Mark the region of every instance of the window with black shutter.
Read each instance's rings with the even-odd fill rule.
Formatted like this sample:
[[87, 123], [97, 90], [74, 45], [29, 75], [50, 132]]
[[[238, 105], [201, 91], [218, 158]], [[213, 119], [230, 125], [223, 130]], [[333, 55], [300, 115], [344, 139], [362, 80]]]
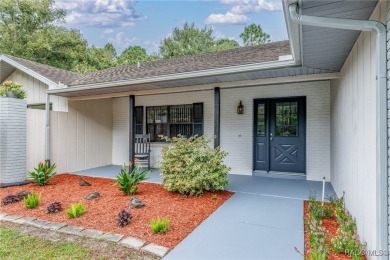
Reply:
[[194, 103], [194, 104], [162, 106], [146, 107], [146, 132], [151, 134], [151, 141], [161, 141], [160, 135], [171, 137], [181, 136], [188, 137], [195, 135], [203, 135], [203, 103]]

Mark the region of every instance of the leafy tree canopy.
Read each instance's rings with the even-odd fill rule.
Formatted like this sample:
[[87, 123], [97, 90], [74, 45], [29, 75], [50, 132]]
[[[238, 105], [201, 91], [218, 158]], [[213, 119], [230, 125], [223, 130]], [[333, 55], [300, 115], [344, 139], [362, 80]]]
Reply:
[[171, 36], [165, 38], [161, 43], [159, 49], [160, 49], [160, 53], [163, 58], [167, 58], [181, 56], [192, 55], [214, 51], [221, 50], [229, 49], [238, 47], [239, 45], [236, 41], [227, 39], [215, 40], [215, 37], [213, 35], [214, 30], [210, 27], [197, 28], [194, 23], [190, 24], [187, 22], [185, 22], [182, 28], [176, 27], [173, 30]]
[[148, 55], [145, 49], [140, 46], [130, 46], [122, 52], [122, 54], [118, 57], [118, 61], [120, 65], [138, 64], [136, 63], [141, 62], [149, 61], [154, 59], [153, 57]]
[[240, 39], [241, 37], [245, 46], [250, 46], [262, 44], [269, 42], [270, 42], [270, 35], [264, 32], [263, 31], [260, 25], [252, 24], [244, 28], [244, 32], [240, 34]]
[[[215, 39], [213, 29], [209, 27], [197, 28], [194, 23], [185, 23], [182, 28], [177, 27], [173, 29], [171, 36], [164, 38], [159, 47], [160, 53], [148, 55], [146, 49], [140, 46], [129, 46], [119, 55], [112, 43], [107, 43], [103, 48], [91, 47], [78, 30], [65, 28], [57, 25], [65, 22], [66, 10], [54, 7], [54, 0], [0, 0], [0, 53], [8, 54], [71, 71], [83, 73], [121, 65], [135, 64], [162, 58], [168, 58], [186, 55], [193, 55], [207, 52], [224, 50], [239, 47], [238, 41], [228, 39]], [[269, 41], [270, 36], [262, 31], [260, 25], [249, 25], [240, 36], [243, 40], [245, 45], [261, 44]]]

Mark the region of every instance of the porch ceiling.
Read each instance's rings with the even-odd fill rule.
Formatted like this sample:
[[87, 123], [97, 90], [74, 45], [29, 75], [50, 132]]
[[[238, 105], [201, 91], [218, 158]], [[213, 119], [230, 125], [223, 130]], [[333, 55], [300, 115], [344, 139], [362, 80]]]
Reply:
[[[340, 71], [353, 46], [361, 32], [348, 30], [334, 29], [319, 27], [307, 26], [305, 25], [301, 27], [301, 55], [302, 65], [307, 67], [323, 69], [327, 70]], [[349, 19], [368, 20], [376, 7], [378, 0], [323, 0], [319, 1], [307, 0], [301, 0], [299, 3], [300, 9], [300, 13], [304, 15]]]
[[287, 67], [278, 69], [254, 71], [239, 73], [233, 73], [221, 75], [189, 78], [173, 80], [150, 82], [151, 83], [136, 84], [117, 86], [99, 87], [87, 89], [67, 88], [62, 90], [63, 92], [59, 89], [50, 93], [60, 96], [69, 97], [91, 96], [95, 95], [112, 94], [124, 92], [155, 90], [167, 88], [184, 87], [212, 84], [250, 80], [273, 78], [307, 75], [330, 73], [333, 72], [327, 70], [307, 68], [308, 67]]

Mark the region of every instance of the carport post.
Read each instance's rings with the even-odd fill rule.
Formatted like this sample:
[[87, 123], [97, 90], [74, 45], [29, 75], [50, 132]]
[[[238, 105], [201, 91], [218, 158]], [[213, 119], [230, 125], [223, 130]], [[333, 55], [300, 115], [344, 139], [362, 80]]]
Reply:
[[217, 87], [215, 88], [214, 89], [214, 133], [215, 137], [214, 144], [214, 148], [218, 148], [216, 147], [220, 146], [220, 89], [221, 88]]
[[45, 160], [48, 164], [50, 168], [51, 161], [50, 163], [50, 94], [46, 93], [45, 115]]
[[134, 159], [135, 151], [135, 113], [134, 115], [135, 107], [135, 96], [130, 94], [129, 99], [129, 146], [129, 162], [131, 162], [130, 165], [130, 170], [133, 170], [135, 165]]

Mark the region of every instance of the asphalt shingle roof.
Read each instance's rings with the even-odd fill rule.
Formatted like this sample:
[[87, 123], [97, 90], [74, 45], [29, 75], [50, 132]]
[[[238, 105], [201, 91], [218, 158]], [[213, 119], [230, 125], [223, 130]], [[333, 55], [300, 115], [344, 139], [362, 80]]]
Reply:
[[54, 67], [47, 65], [19, 58], [8, 55], [3, 55], [13, 60], [27, 68], [56, 83], [61, 83], [66, 85], [70, 85], [73, 82], [82, 77], [82, 74], [79, 74], [65, 70]]
[[274, 61], [278, 61], [280, 56], [291, 55], [289, 41], [279, 41], [255, 46], [243, 47], [222, 51], [213, 52], [190, 56], [186, 56], [168, 59], [152, 61], [141, 64], [121, 66], [84, 74], [79, 74], [35, 62], [6, 55], [9, 58], [53, 81], [57, 83], [60, 82], [66, 85], [71, 86], [110, 82], [145, 78], [180, 73], [227, 67]]
[[186, 56], [169, 59], [153, 61], [140, 64], [140, 68], [138, 65], [130, 65], [111, 68], [86, 74], [69, 85], [81, 85], [106, 82], [145, 78], [149, 77], [165, 75], [203, 70], [217, 68], [266, 62], [279, 60], [279, 56], [291, 55], [289, 41], [279, 41], [255, 46], [243, 47], [222, 51], [213, 52], [190, 56]]

